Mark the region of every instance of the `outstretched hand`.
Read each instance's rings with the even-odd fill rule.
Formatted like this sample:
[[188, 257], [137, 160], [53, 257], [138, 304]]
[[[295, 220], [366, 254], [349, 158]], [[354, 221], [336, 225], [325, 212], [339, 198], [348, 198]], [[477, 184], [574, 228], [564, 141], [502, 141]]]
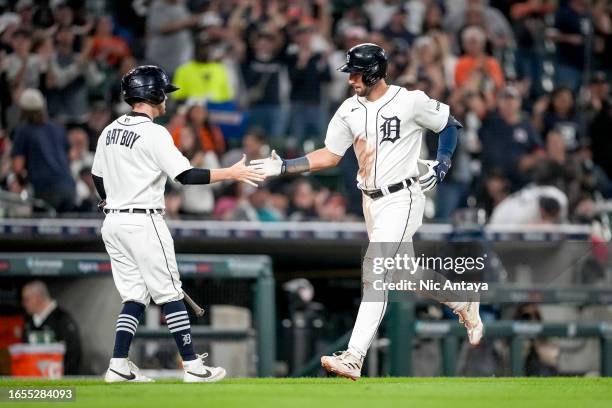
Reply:
[[250, 169], [261, 172], [263, 174], [267, 177], [274, 176], [278, 176], [282, 174], [283, 159], [280, 158], [274, 150], [272, 150], [270, 157], [263, 159], [251, 160], [248, 167]]
[[232, 179], [246, 183], [255, 187], [257, 187], [256, 182], [264, 181], [266, 177], [263, 171], [250, 167], [252, 166], [246, 166], [246, 156], [244, 153], [241, 160], [229, 168], [230, 176]]

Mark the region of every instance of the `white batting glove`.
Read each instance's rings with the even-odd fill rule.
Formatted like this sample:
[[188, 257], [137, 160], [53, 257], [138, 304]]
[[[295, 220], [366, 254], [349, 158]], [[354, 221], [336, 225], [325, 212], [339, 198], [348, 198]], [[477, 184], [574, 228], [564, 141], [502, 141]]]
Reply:
[[436, 173], [435, 168], [439, 163], [435, 160], [426, 160], [418, 159], [418, 163], [425, 165], [427, 168], [427, 172], [419, 177], [419, 183], [423, 192], [431, 191], [438, 183], [438, 177]]
[[275, 176], [281, 175], [282, 170], [283, 160], [276, 154], [275, 150], [272, 150], [270, 157], [263, 159], [251, 160], [249, 164], [248, 168], [258, 171], [262, 172], [266, 177]]

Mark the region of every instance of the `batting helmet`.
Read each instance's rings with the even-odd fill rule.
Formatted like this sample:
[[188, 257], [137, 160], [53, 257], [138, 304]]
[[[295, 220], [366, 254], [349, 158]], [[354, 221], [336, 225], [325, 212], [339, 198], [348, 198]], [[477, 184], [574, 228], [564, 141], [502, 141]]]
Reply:
[[362, 73], [362, 80], [366, 86], [373, 86], [381, 79], [386, 78], [387, 68], [387, 57], [384, 49], [377, 45], [372, 43], [363, 43], [353, 47], [347, 52], [345, 64], [336, 70], [349, 73]]
[[121, 83], [122, 96], [127, 103], [132, 104], [139, 102], [146, 102], [157, 105], [163, 102], [166, 97], [166, 93], [170, 93], [180, 89], [171, 84], [167, 74], [162, 68], [152, 65], [145, 65], [131, 69], [128, 73], [123, 76]]

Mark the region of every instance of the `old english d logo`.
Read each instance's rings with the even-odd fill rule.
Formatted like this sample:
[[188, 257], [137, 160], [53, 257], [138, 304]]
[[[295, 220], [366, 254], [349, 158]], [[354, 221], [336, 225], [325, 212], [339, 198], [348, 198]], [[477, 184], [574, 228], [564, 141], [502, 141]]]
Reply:
[[384, 121], [381, 125], [379, 129], [383, 133], [383, 137], [380, 143], [381, 145], [385, 141], [389, 141], [393, 143], [400, 138], [400, 121], [397, 116], [394, 116], [389, 118], [381, 116]]

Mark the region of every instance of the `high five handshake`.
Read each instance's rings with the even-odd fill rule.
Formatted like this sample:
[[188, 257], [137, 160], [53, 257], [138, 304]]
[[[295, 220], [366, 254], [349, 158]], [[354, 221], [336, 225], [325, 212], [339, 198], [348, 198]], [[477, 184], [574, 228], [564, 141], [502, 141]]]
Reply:
[[[290, 160], [283, 160], [273, 149], [269, 157], [262, 159], [252, 160], [243, 172], [245, 178], [239, 179], [254, 186], [254, 181], [261, 181], [268, 177], [273, 177], [282, 175], [287, 173], [288, 168], [293, 171], [289, 173], [302, 172], [310, 171], [310, 163], [306, 157], [300, 159]], [[444, 179], [451, 166], [451, 161], [447, 158], [443, 158], [439, 160], [426, 160], [418, 159], [418, 163], [425, 165], [427, 169], [426, 173], [420, 176], [418, 180], [422, 191], [426, 192], [431, 190]], [[233, 167], [244, 164], [244, 157], [241, 162], [238, 163]], [[302, 169], [295, 168], [303, 165]], [[297, 163], [301, 160], [302, 164]]]

